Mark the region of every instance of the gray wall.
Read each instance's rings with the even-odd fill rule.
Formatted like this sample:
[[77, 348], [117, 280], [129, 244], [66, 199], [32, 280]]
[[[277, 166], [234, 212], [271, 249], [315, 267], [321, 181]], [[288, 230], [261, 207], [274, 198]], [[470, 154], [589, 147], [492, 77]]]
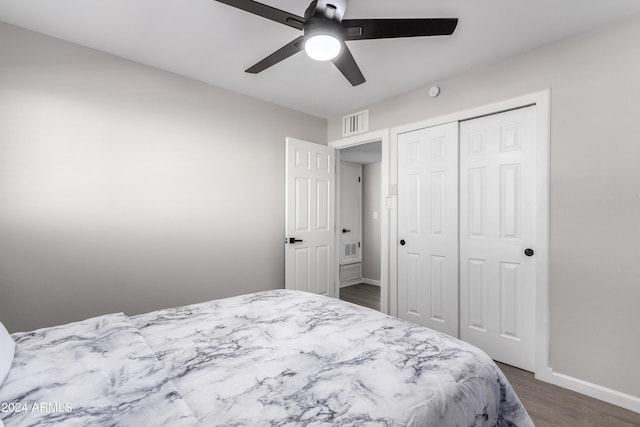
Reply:
[[[362, 190], [363, 194], [363, 218], [362, 222], [363, 236], [363, 250], [362, 277], [368, 279], [380, 281], [381, 267], [380, 259], [381, 253], [381, 211], [382, 207], [381, 192], [381, 162], [363, 165], [363, 177], [362, 182], [363, 186]], [[377, 219], [373, 218], [373, 212], [377, 212]]]
[[[369, 106], [371, 131], [421, 120], [549, 88], [552, 92], [551, 109], [550, 280], [550, 362], [555, 371], [629, 394], [640, 397], [637, 365], [640, 343], [638, 328], [640, 324], [640, 186], [640, 143], [636, 134], [640, 107], [640, 17], [635, 17], [616, 25], [543, 47], [528, 53], [482, 67], [434, 84], [441, 86], [441, 95], [435, 99], [428, 96], [427, 87]], [[340, 138], [340, 117], [329, 120], [329, 140]]]
[[0, 23], [0, 318], [11, 331], [27, 330], [117, 311], [133, 313], [284, 286], [284, 142], [286, 135], [326, 144], [326, 121], [102, 53]]

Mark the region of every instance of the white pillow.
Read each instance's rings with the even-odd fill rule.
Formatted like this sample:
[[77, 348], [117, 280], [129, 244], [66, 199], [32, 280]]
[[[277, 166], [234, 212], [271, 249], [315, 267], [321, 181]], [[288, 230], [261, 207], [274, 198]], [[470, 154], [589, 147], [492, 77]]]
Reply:
[[15, 349], [15, 343], [2, 323], [0, 321], [0, 385], [2, 384], [6, 377], [11, 367], [14, 355]]

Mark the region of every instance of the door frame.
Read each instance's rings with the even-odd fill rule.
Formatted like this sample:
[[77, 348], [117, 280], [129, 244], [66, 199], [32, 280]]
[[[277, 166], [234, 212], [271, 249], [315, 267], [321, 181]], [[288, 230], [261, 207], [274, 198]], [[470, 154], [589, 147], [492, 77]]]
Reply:
[[[381, 296], [380, 305], [380, 311], [389, 315], [389, 306], [390, 261], [394, 258], [390, 258], [390, 230], [393, 223], [395, 204], [390, 194], [390, 159], [391, 155], [390, 146], [390, 137], [389, 128], [378, 131], [364, 133], [329, 142], [327, 145], [336, 149], [336, 164], [339, 165], [341, 149], [380, 141], [382, 153], [381, 164], [381, 200], [383, 204], [380, 217], [381, 231], [381, 263], [380, 292]], [[339, 250], [335, 250], [334, 283], [336, 287], [335, 292], [336, 297], [339, 297]], [[340, 201], [339, 186], [336, 185], [336, 195], [335, 210], [337, 216], [340, 211]], [[335, 242], [339, 242], [338, 230], [336, 226], [336, 235]], [[336, 182], [340, 178], [336, 176]]]
[[[553, 382], [549, 351], [549, 225], [550, 143], [550, 107], [551, 89], [541, 91], [429, 119], [391, 128], [390, 135], [391, 164], [395, 166], [391, 172], [390, 187], [397, 189], [398, 176], [397, 165], [398, 135], [403, 133], [453, 122], [458, 122], [529, 106], [536, 105], [536, 159], [537, 163], [536, 180], [536, 283], [535, 314], [535, 377], [544, 381]], [[397, 243], [391, 246], [391, 256], [389, 260], [390, 279], [389, 290], [390, 314], [397, 317]], [[392, 223], [391, 241], [397, 242], [397, 210]]]

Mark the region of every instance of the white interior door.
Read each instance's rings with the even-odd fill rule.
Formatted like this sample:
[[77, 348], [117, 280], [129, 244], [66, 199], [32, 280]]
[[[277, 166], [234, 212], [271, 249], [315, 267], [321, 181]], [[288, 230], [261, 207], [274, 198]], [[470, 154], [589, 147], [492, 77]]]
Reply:
[[398, 236], [400, 240], [398, 248], [398, 315], [402, 318], [457, 337], [459, 320], [458, 307], [459, 298], [458, 291], [458, 123], [442, 125], [401, 134], [398, 138]]
[[536, 262], [535, 256], [525, 256], [525, 249], [529, 248], [535, 251], [536, 163], [535, 106], [465, 121], [460, 123], [460, 281], [461, 339], [481, 348], [496, 360], [530, 371], [534, 370], [534, 354]]
[[362, 171], [362, 165], [348, 162], [340, 161], [340, 168], [340, 245], [341, 250], [340, 257], [340, 263], [345, 264], [361, 262], [361, 232], [362, 210], [362, 185], [361, 181]]
[[334, 251], [335, 155], [334, 148], [291, 138], [286, 138], [285, 218], [285, 289], [295, 289], [330, 296], [335, 296], [334, 276]]

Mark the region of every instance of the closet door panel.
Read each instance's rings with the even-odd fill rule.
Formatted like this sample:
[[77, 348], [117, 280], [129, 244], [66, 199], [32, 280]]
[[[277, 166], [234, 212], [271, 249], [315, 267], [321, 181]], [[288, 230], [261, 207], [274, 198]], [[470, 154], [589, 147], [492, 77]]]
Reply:
[[414, 131], [399, 135], [398, 142], [398, 315], [402, 318], [457, 337], [458, 333], [458, 154], [458, 123], [452, 123]]
[[535, 128], [536, 118], [535, 106], [460, 122], [460, 338], [485, 350], [494, 359], [530, 371], [534, 371], [534, 354], [536, 262], [535, 256], [527, 256], [524, 249], [535, 248], [536, 141]]

